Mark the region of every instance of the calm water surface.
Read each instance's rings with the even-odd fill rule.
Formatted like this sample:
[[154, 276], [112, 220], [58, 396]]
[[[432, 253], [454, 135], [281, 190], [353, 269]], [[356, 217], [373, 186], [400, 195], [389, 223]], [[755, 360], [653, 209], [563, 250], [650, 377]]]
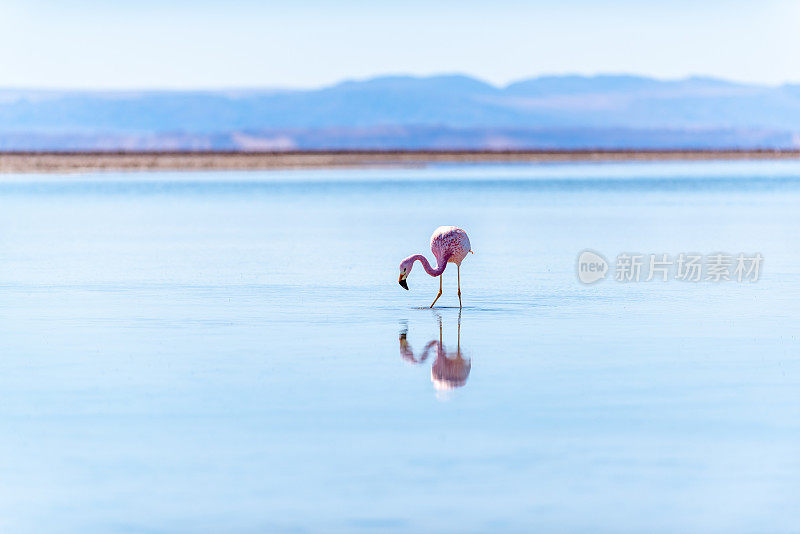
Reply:
[[[232, 532], [303, 531], [492, 532], [504, 531], [797, 532], [800, 517], [800, 342], [797, 335], [800, 312], [800, 163], [675, 163], [456, 167], [378, 170], [2, 176], [0, 190], [0, 526], [6, 532]], [[577, 253], [589, 247], [613, 260], [618, 253], [761, 252], [765, 259], [759, 283], [604, 282], [584, 287], [574, 275]], [[426, 253], [432, 229], [450, 223], [467, 229], [475, 252], [462, 264], [463, 311], [456, 309], [455, 269], [446, 271], [440, 309], [426, 310], [439, 285], [417, 265], [406, 292], [397, 285], [397, 266], [410, 253]]]

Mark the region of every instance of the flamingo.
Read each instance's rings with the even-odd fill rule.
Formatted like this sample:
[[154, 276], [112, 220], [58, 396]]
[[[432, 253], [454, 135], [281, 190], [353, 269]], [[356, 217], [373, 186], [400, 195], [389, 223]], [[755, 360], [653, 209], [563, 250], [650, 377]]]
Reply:
[[409, 290], [406, 280], [415, 262], [419, 260], [427, 273], [432, 276], [439, 277], [440, 283], [439, 292], [430, 307], [431, 309], [442, 294], [442, 275], [448, 263], [455, 263], [457, 267], [459, 308], [461, 308], [460, 271], [461, 262], [465, 259], [468, 253], [472, 252], [469, 239], [465, 231], [454, 226], [441, 226], [435, 230], [430, 240], [431, 250], [437, 260], [438, 267], [434, 269], [423, 255], [419, 254], [413, 255], [403, 260], [400, 265], [399, 283], [404, 289]]

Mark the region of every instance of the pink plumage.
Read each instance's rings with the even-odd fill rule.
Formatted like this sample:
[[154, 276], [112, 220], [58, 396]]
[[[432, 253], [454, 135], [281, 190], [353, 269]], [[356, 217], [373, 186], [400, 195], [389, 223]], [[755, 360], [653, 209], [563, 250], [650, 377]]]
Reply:
[[430, 241], [431, 250], [440, 266], [444, 262], [444, 258], [448, 258], [446, 261], [460, 265], [470, 251], [471, 247], [469, 239], [465, 231], [454, 226], [441, 226], [434, 231]]
[[425, 257], [419, 254], [413, 255], [402, 261], [400, 265], [400, 271], [399, 284], [405, 289], [409, 289], [406, 280], [415, 262], [420, 261], [428, 274], [435, 277], [440, 277], [440, 287], [438, 295], [430, 307], [431, 309], [442, 293], [442, 287], [441, 276], [448, 263], [456, 263], [458, 271], [458, 291], [459, 303], [461, 307], [460, 274], [460, 266], [462, 262], [471, 251], [470, 241], [465, 231], [454, 226], [441, 226], [434, 231], [430, 241], [431, 249], [437, 260], [437, 267], [433, 268]]

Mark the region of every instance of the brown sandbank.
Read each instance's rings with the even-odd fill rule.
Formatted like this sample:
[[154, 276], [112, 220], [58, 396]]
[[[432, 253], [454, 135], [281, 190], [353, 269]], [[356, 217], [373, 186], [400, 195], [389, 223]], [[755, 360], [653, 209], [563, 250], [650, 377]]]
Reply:
[[0, 152], [0, 173], [80, 172], [95, 171], [206, 170], [243, 170], [399, 166], [420, 166], [439, 163], [518, 163], [672, 161], [800, 159], [800, 150], [623, 150], [503, 151], [363, 151], [236, 152]]

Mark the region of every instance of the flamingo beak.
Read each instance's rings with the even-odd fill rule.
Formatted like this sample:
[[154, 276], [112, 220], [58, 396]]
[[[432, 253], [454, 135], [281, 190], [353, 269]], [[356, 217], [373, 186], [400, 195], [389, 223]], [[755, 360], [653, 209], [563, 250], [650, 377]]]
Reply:
[[404, 289], [409, 290], [409, 288], [405, 279], [400, 274], [399, 281], [399, 285], [404, 288]]

